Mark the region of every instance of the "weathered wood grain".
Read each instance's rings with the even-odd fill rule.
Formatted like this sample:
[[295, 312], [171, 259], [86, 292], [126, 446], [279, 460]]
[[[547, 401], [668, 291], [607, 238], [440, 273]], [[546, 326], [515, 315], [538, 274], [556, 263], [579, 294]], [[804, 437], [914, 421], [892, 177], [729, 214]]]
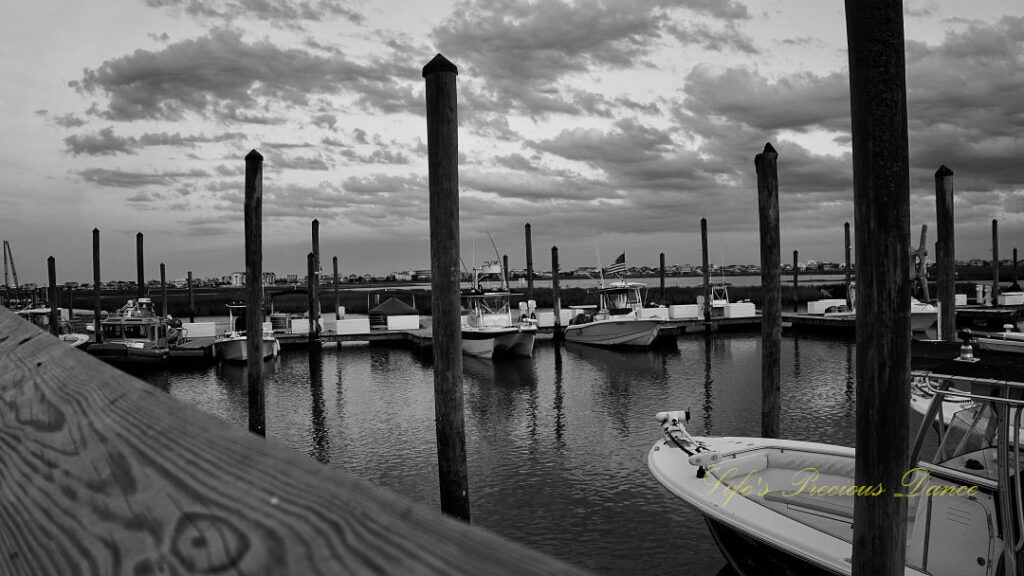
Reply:
[[761, 436], [767, 437], [780, 437], [781, 387], [781, 352], [782, 326], [780, 217], [779, 212], [777, 161], [778, 155], [770, 143], [766, 143], [762, 153], [755, 155], [755, 165], [758, 187], [758, 199], [761, 275], [762, 318], [761, 401]]
[[234, 427], [56, 340], [8, 311], [0, 310], [0, 574], [8, 576], [107, 574], [583, 574], [581, 570], [435, 512]]

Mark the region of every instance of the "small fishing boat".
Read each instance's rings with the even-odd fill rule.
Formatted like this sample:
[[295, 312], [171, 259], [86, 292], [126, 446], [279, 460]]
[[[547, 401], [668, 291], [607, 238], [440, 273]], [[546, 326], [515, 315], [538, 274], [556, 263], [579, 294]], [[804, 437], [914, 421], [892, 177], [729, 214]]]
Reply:
[[[537, 327], [536, 319], [530, 317], [529, 313], [521, 307], [519, 316], [514, 318], [510, 303], [513, 293], [508, 290], [500, 264], [496, 262], [487, 262], [482, 268], [474, 268], [473, 288], [462, 293], [463, 305], [466, 312], [462, 318], [461, 332], [463, 353], [483, 358], [491, 358], [496, 355], [519, 356], [528, 357], [532, 356]], [[500, 288], [485, 289], [482, 285], [483, 276], [498, 274], [501, 280]]]
[[[72, 324], [68, 319], [64, 317], [65, 310], [60, 310], [60, 315], [58, 339], [72, 347], [80, 347], [88, 342], [90, 338], [89, 334], [73, 332]], [[21, 309], [16, 312], [19, 316], [25, 319], [44, 330], [49, 331], [50, 327], [50, 317], [51, 309], [47, 306], [37, 304]]]
[[[686, 429], [687, 411], [657, 413], [664, 435], [648, 452], [648, 468], [661, 485], [700, 511], [725, 558], [739, 574], [851, 574], [854, 497], [877, 495], [881, 487], [854, 485], [855, 452], [852, 448], [821, 443], [763, 438], [725, 437], [692, 437]], [[957, 576], [993, 576], [1018, 574], [1023, 559], [1018, 542], [1024, 532], [1019, 496], [1021, 487], [1018, 425], [1024, 408], [1024, 383], [936, 374], [916, 374], [932, 396], [924, 422], [937, 418], [943, 399], [953, 388], [961, 399], [967, 399], [941, 430], [938, 448], [933, 458], [920, 458], [924, 438], [931, 433], [931, 426], [921, 425], [910, 461], [914, 463], [901, 482], [900, 494], [907, 497], [906, 575]]]
[[169, 354], [169, 345], [184, 337], [183, 331], [169, 325], [167, 320], [156, 314], [151, 298], [139, 298], [128, 302], [124, 306], [100, 322], [102, 342], [93, 342], [85, 349], [91, 354], [105, 361], [116, 364], [158, 364], [166, 361]]
[[564, 331], [565, 341], [597, 346], [618, 347], [649, 347], [659, 339], [662, 328], [666, 326], [667, 310], [664, 306], [650, 307], [643, 304], [643, 291], [647, 289], [645, 284], [636, 282], [617, 281], [590, 291], [598, 296], [599, 304], [586, 306], [570, 306], [575, 314]]
[[[242, 304], [228, 304], [229, 318], [228, 330], [217, 336], [214, 341], [215, 355], [227, 362], [246, 362], [248, 357], [247, 329], [244, 325], [246, 305]], [[280, 350], [280, 344], [272, 329], [262, 329], [262, 354], [264, 359], [276, 357]], [[236, 317], [235, 312], [240, 315]]]

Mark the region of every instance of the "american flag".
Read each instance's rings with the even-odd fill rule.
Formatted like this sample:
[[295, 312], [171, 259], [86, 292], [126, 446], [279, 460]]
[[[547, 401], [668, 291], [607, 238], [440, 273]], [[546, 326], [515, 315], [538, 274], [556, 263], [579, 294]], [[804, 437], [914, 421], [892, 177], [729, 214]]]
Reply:
[[625, 259], [625, 255], [623, 252], [614, 262], [611, 266], [603, 269], [603, 274], [623, 274], [626, 272]]

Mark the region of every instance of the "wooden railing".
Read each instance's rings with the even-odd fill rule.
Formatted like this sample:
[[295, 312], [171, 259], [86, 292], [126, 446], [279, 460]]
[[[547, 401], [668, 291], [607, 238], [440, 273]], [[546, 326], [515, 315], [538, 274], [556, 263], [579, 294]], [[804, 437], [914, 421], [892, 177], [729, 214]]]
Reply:
[[8, 311], [0, 309], [0, 575], [137, 574], [585, 574], [579, 569], [414, 503], [233, 426], [66, 345]]

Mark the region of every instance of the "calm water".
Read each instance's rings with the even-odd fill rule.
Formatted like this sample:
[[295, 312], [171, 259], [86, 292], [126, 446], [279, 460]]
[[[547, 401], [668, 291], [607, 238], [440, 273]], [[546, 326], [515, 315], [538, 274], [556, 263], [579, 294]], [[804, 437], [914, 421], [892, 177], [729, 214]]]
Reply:
[[[760, 333], [717, 335], [706, 341], [702, 335], [679, 336], [677, 349], [621, 352], [538, 341], [534, 358], [502, 361], [464, 360], [465, 410], [472, 522], [529, 546], [600, 573], [715, 575], [726, 565], [699, 515], [655, 482], [646, 468], [645, 455], [661, 433], [653, 414], [662, 410], [692, 407], [691, 429], [700, 434], [760, 435]], [[318, 354], [290, 349], [266, 365], [267, 438], [436, 509], [439, 505], [430, 359], [406, 349], [349, 345], [325, 348]], [[784, 437], [854, 445], [854, 347], [853, 339], [786, 335], [782, 349], [782, 429]], [[242, 366], [220, 365], [167, 369], [142, 376], [172, 395], [226, 419], [244, 430], [247, 426], [245, 370]]]

